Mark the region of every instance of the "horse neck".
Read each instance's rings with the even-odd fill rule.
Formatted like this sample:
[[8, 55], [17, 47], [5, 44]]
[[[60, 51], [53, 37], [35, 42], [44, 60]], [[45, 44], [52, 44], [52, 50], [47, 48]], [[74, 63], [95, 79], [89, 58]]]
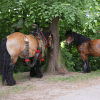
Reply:
[[43, 32], [44, 37], [45, 35], [46, 40], [48, 40], [49, 36], [49, 32]]
[[75, 33], [73, 34], [74, 36], [74, 44], [78, 46], [79, 45], [80, 45], [84, 42], [90, 41], [91, 39], [84, 36], [80, 34]]
[[79, 43], [79, 38], [78, 34], [73, 32], [72, 34], [73, 36], [74, 41], [73, 41], [75, 45], [78, 45]]

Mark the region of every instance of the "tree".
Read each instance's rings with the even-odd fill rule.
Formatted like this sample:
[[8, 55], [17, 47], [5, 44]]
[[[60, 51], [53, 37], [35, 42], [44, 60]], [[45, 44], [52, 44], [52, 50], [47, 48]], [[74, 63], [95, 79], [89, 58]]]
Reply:
[[58, 19], [59, 21], [58, 17], [57, 17], [53, 19], [51, 24], [50, 25], [50, 29], [52, 32], [54, 40], [54, 47], [52, 51], [51, 50], [49, 60], [48, 64], [49, 62], [48, 67], [48, 72], [53, 72], [57, 71], [62, 74], [66, 73], [64, 72], [68, 73], [68, 71], [64, 65], [65, 64], [60, 64], [62, 63], [61, 60], [60, 46], [59, 43], [59, 23]]
[[[0, 32], [4, 32], [5, 31], [8, 35], [10, 30], [11, 32], [14, 27], [8, 27], [11, 26], [15, 23], [17, 23], [20, 18], [24, 18], [25, 20], [23, 24], [23, 27], [25, 27], [21, 30], [20, 31], [27, 34], [30, 30], [34, 29], [30, 26], [34, 23], [36, 23], [41, 27], [45, 30], [48, 28], [52, 31], [53, 36], [54, 40], [54, 47], [53, 51], [51, 51], [49, 59], [48, 68], [48, 72], [53, 72], [58, 71], [62, 73], [67, 72], [68, 72], [66, 68], [65, 67], [60, 64], [62, 64], [61, 61], [62, 60], [60, 51], [59, 34], [60, 36], [60, 37], [64, 37], [65, 30], [73, 29], [85, 32], [88, 29], [93, 31], [94, 33], [95, 31], [95, 25], [99, 24], [98, 23], [98, 20], [95, 20], [96, 18], [99, 19], [99, 16], [97, 16], [97, 13], [100, 9], [98, 2], [99, 1], [93, 0], [80, 0], [57, 0], [19, 0], [21, 1], [13, 0], [3, 0], [0, 4], [0, 17], [1, 15], [0, 22], [2, 23], [1, 25]], [[92, 14], [92, 20], [91, 22], [91, 18], [87, 16], [89, 14], [90, 15]], [[63, 34], [59, 33], [59, 29]], [[64, 38], [60, 40], [61, 41], [65, 39], [66, 38]], [[94, 12], [96, 12], [95, 14], [94, 16]], [[3, 34], [2, 37], [4, 36]], [[59, 24], [60, 22], [60, 26]], [[97, 9], [94, 9], [95, 8]], [[88, 10], [88, 13], [87, 12]]]

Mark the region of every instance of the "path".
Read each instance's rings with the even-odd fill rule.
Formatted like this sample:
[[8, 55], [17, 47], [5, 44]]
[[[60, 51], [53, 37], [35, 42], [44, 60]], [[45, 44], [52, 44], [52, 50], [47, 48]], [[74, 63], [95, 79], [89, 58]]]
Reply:
[[63, 96], [59, 97], [58, 97], [52, 100], [100, 100], [100, 83], [99, 85], [88, 87], [90, 88], [83, 88], [80, 90], [75, 90], [71, 93], [69, 93]]
[[17, 84], [14, 86], [4, 86], [0, 85], [0, 93], [1, 95], [0, 100], [100, 100], [100, 77], [92, 79], [93, 80], [81, 81], [76, 81], [72, 82], [64, 81], [53, 81], [49, 79], [51, 79], [61, 77], [68, 77], [78, 75], [84, 75], [80, 73], [71, 73], [63, 76], [61, 75], [44, 75], [44, 77], [40, 79], [35, 78], [31, 78], [29, 77], [29, 73], [24, 73], [25, 79], [17, 80]]

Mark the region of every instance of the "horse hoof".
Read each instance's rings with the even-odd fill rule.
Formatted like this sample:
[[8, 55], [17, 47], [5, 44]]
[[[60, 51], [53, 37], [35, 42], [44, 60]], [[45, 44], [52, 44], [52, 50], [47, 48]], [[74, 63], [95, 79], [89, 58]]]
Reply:
[[88, 73], [92, 72], [90, 71], [86, 72]]
[[84, 74], [88, 72], [81, 71], [81, 73], [85, 73]]
[[38, 78], [42, 78], [43, 76], [43, 74], [37, 74], [36, 77]]
[[36, 73], [30, 73], [30, 77], [35, 77], [36, 75]]
[[16, 84], [16, 81], [14, 80], [7, 80], [6, 83], [7, 81], [7, 85], [12, 86]]
[[84, 73], [82, 70], [81, 73]]

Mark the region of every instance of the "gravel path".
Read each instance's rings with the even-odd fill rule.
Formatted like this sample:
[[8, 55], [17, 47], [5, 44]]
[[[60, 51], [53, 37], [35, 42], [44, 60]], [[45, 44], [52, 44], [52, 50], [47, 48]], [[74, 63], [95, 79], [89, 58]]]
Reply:
[[71, 82], [65, 81], [53, 81], [49, 80], [58, 77], [66, 77], [78, 75], [83, 75], [80, 73], [72, 73], [62, 76], [64, 75], [44, 75], [44, 77], [40, 79], [35, 78], [31, 78], [29, 77], [29, 73], [24, 73], [24, 76], [28, 78], [26, 78], [21, 80], [17, 80], [17, 84], [14, 86], [4, 86], [0, 85], [0, 96], [1, 94], [0, 100], [100, 100], [100, 77], [95, 78], [90, 80], [80, 81], [76, 81]]
[[63, 96], [59, 97], [58, 97], [52, 100], [100, 100], [100, 84], [97, 84], [99, 85], [88, 87], [90, 88], [84, 88], [86, 89], [82, 88], [81, 90], [75, 90], [71, 93], [69, 93]]

